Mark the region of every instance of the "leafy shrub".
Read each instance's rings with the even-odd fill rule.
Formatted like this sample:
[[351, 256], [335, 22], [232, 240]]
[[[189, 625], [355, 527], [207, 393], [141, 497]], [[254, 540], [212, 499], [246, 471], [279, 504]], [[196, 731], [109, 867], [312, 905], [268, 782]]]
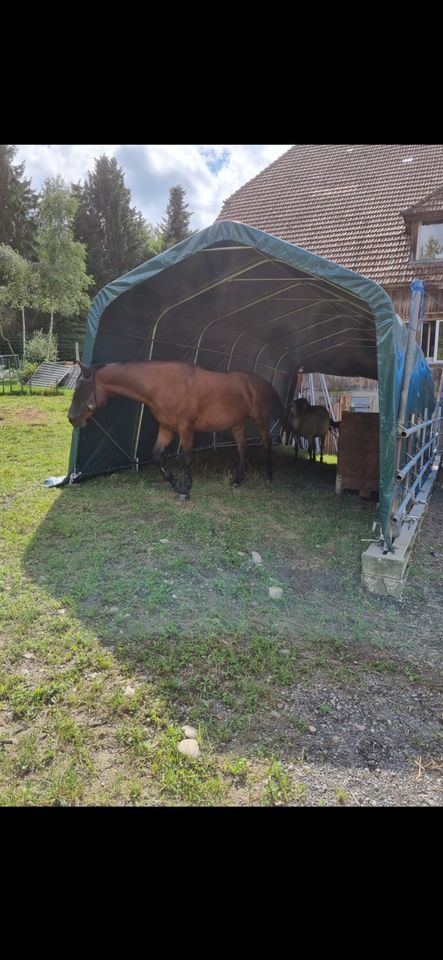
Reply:
[[53, 335], [49, 345], [49, 334], [40, 329], [34, 332], [33, 336], [28, 341], [26, 347], [26, 352], [27, 360], [39, 364], [44, 361], [56, 362], [58, 354], [57, 343], [57, 338]]
[[17, 371], [17, 378], [21, 385], [26, 384], [30, 378], [37, 369], [39, 365], [38, 363], [34, 362], [25, 361]]

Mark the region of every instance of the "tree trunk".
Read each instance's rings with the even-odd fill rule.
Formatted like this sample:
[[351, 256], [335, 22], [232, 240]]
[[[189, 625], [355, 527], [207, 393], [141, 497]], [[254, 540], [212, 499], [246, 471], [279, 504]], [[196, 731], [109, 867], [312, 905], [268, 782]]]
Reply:
[[8, 343], [10, 350], [11, 354], [14, 355], [14, 351], [10, 341], [4, 333], [1, 323], [0, 326], [0, 336]]
[[26, 357], [26, 337], [25, 316], [25, 309], [23, 305], [22, 310], [22, 323], [23, 345], [23, 358], [25, 361]]

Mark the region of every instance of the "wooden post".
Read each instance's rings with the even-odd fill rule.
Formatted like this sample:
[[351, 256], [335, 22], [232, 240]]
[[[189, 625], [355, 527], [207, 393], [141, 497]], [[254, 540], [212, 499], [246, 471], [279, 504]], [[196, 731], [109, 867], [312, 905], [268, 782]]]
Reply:
[[76, 362], [79, 362], [80, 360], [79, 343], [77, 342], [75, 342], [75, 356]]
[[420, 308], [423, 304], [423, 314], [424, 312], [424, 281], [417, 281], [423, 283], [423, 295], [420, 299], [419, 304], [419, 312], [417, 321], [416, 336], [416, 341], [418, 346], [422, 348], [423, 326], [424, 320], [424, 316], [420, 316], [421, 312]]

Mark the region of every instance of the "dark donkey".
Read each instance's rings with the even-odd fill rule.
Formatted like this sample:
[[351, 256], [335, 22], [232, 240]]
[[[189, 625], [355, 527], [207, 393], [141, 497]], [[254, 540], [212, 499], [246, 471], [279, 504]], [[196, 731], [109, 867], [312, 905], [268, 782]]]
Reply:
[[[334, 421], [330, 416], [328, 411], [324, 406], [318, 405], [311, 405], [304, 396], [293, 401], [291, 408], [288, 419], [289, 419], [293, 433], [297, 436], [305, 437], [308, 441], [309, 449], [309, 459], [315, 461], [316, 457], [315, 438], [320, 437], [320, 462], [323, 462], [324, 439], [329, 429], [339, 427], [339, 422]], [[298, 448], [296, 443], [295, 450], [295, 456], [297, 456]]]
[[[217, 373], [188, 363], [174, 362], [146, 361], [147, 362], [114, 363], [90, 368], [80, 363], [81, 372], [68, 414], [72, 426], [84, 428], [96, 409], [105, 405], [109, 397], [118, 394], [147, 405], [160, 425], [153, 452], [153, 456], [165, 479], [186, 500], [192, 487], [191, 460], [195, 432], [215, 432], [231, 430], [236, 443], [239, 457], [237, 471], [232, 485], [240, 484], [244, 478], [245, 422], [249, 417], [257, 424], [266, 453], [266, 475], [269, 482], [272, 478], [272, 444], [269, 428], [273, 407], [279, 419], [285, 417], [280, 399], [272, 386], [258, 375], [240, 372]], [[179, 436], [186, 469], [183, 483], [178, 481], [162, 462], [163, 454], [175, 436]]]

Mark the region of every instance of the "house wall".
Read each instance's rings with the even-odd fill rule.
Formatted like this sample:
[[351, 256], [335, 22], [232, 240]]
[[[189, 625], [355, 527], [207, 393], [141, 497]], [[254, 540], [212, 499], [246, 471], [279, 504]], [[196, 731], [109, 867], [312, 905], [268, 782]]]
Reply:
[[[425, 283], [425, 291], [424, 308], [424, 319], [443, 319], [443, 277], [442, 284], [434, 285]], [[385, 286], [383, 287], [393, 302], [396, 313], [404, 320], [408, 320], [411, 297], [411, 292], [408, 284], [399, 286]]]
[[[432, 360], [443, 360], [443, 281], [442, 284], [425, 283], [425, 293], [423, 313], [423, 322], [419, 342], [426, 357]], [[384, 287], [392, 301], [396, 312], [404, 321], [408, 320], [411, 294], [409, 285], [399, 285], [395, 287]]]

